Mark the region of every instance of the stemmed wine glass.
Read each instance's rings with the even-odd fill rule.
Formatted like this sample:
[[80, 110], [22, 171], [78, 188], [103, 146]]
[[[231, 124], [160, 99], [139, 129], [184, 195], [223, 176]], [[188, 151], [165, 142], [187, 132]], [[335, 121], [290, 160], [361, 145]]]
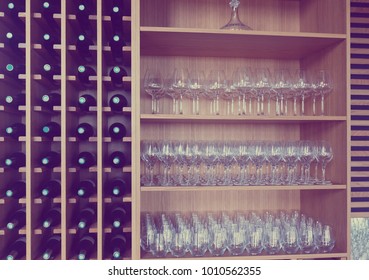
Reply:
[[285, 99], [286, 101], [287, 102], [287, 95], [291, 90], [292, 84], [290, 71], [287, 69], [279, 69], [275, 71], [275, 78], [273, 86], [273, 89], [276, 93], [275, 97], [276, 101], [276, 114], [277, 116], [282, 115], [287, 115], [287, 103], [286, 104], [286, 109], [284, 108], [285, 106]]
[[206, 80], [204, 71], [194, 71], [189, 74], [188, 83], [188, 89], [187, 94], [192, 100], [192, 114], [194, 114], [199, 115], [200, 111], [200, 96], [204, 93]]
[[147, 94], [151, 95], [152, 99], [152, 104], [151, 108], [152, 114], [156, 114], [159, 113], [159, 99], [163, 97], [164, 95], [164, 91], [163, 89], [164, 87], [162, 75], [159, 70], [148, 69], [145, 74], [144, 79], [144, 89]]
[[315, 90], [313, 98], [313, 113], [315, 116], [316, 112], [315, 104], [316, 102], [316, 96], [319, 95], [321, 96], [321, 115], [325, 115], [325, 96], [329, 94], [333, 89], [329, 74], [327, 70], [320, 70], [318, 73], [315, 85]]
[[268, 97], [268, 116], [270, 113], [270, 91], [272, 86], [270, 69], [266, 68], [258, 68], [260, 69], [256, 69], [256, 78], [254, 86], [254, 94], [256, 95], [257, 101], [257, 115], [263, 115], [265, 114], [264, 107], [264, 101], [266, 94]]
[[149, 178], [148, 182], [147, 180], [144, 181], [144, 185], [149, 186], [153, 186], [154, 184], [154, 167], [156, 163], [158, 160], [158, 154], [159, 152], [158, 147], [156, 142], [152, 141], [143, 141], [141, 147], [141, 157], [144, 162], [146, 167], [149, 171]]
[[321, 181], [317, 182], [319, 183], [317, 184], [326, 185], [332, 184], [331, 181], [327, 181], [326, 178], [326, 167], [329, 162], [333, 159], [333, 153], [332, 148], [328, 142], [326, 141], [320, 141], [318, 144], [318, 152], [317, 156], [318, 160], [321, 164], [322, 170], [322, 177]]
[[188, 78], [189, 74], [188, 75], [188, 71], [186, 68], [176, 69], [178, 68], [174, 69], [174, 70], [169, 83], [171, 89], [174, 93], [176, 97], [177, 95], [179, 99], [179, 114], [183, 114], [183, 97], [186, 92], [188, 89], [188, 82], [189, 82]]
[[219, 99], [222, 93], [223, 93], [227, 86], [227, 82], [225, 74], [223, 70], [212, 70], [209, 75], [208, 81], [207, 92], [208, 96], [213, 99], [212, 100], [212, 112], [217, 115], [221, 114], [220, 113], [219, 104]]
[[311, 91], [311, 86], [309, 82], [308, 82], [306, 70], [302, 69], [298, 69], [296, 72], [296, 80], [293, 86], [295, 91], [294, 102], [294, 115], [297, 115], [297, 96], [301, 97], [301, 115], [305, 115], [305, 100], [308, 95]]

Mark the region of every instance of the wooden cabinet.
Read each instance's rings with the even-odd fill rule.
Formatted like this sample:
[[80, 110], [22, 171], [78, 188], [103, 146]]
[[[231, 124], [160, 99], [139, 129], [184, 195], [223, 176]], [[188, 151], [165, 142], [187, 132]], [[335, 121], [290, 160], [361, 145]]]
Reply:
[[[133, 85], [137, 100], [134, 112], [136, 135], [134, 161], [136, 166], [134, 170], [136, 211], [136, 220], [140, 212], [238, 211], [289, 210], [296, 209], [332, 225], [337, 235], [336, 247], [331, 254], [236, 257], [261, 259], [276, 258], [347, 258], [349, 253], [348, 226], [350, 193], [349, 188], [350, 131], [349, 73], [348, 67], [349, 39], [349, 0], [336, 1], [328, 0], [319, 1], [257, 0], [241, 1], [239, 12], [241, 20], [253, 29], [249, 31], [231, 31], [218, 29], [229, 20], [230, 12], [226, 1], [208, 0], [155, 0], [142, 0], [132, 5], [133, 17], [140, 17], [133, 26], [133, 57], [133, 66], [136, 70], [136, 79]], [[327, 140], [333, 146], [334, 158], [329, 165], [327, 176], [333, 180], [333, 185], [291, 186], [189, 187], [138, 187], [143, 165], [139, 168], [139, 140], [160, 140], [305, 140]], [[305, 116], [269, 116], [239, 116], [211, 115], [205, 100], [202, 104], [200, 115], [191, 115], [190, 104], [185, 102], [183, 115], [171, 115], [171, 99], [163, 98], [160, 114], [151, 114], [151, 99], [143, 90], [144, 73], [149, 68], [160, 69], [164, 77], [169, 76], [175, 67], [208, 72], [213, 69], [222, 69], [230, 76], [234, 69], [241, 66], [297, 69], [304, 68], [311, 72], [326, 68], [331, 72], [334, 88], [327, 100], [327, 111], [325, 116], [312, 116], [310, 99], [307, 103], [308, 110]], [[139, 251], [137, 243], [133, 249], [134, 255], [140, 258], [152, 258]]]

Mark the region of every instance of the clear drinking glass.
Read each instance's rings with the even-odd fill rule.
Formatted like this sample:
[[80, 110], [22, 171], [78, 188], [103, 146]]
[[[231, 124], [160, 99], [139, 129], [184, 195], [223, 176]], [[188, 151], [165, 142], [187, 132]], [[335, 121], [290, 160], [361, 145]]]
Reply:
[[176, 96], [178, 96], [179, 100], [178, 99], [179, 105], [179, 114], [183, 114], [183, 97], [188, 90], [188, 86], [189, 78], [188, 80], [189, 75], [188, 71], [186, 68], [176, 69], [178, 68], [174, 69], [173, 73], [170, 79], [170, 83], [169, 83]]
[[327, 185], [332, 184], [331, 181], [327, 180], [326, 179], [326, 167], [329, 162], [333, 159], [333, 152], [332, 148], [328, 142], [326, 141], [320, 141], [318, 144], [318, 153], [317, 158], [318, 156], [318, 162], [322, 163], [321, 164], [322, 170], [322, 179], [317, 183], [323, 185]]
[[317, 96], [321, 96], [321, 115], [325, 115], [325, 99], [328, 94], [332, 92], [333, 88], [333, 87], [330, 76], [329, 71], [325, 70], [320, 70], [317, 75], [317, 76], [314, 87], [315, 91], [313, 102], [313, 113], [315, 116], [316, 112], [315, 105], [316, 101], [315, 101]]
[[164, 85], [162, 75], [160, 71], [151, 69], [148, 69], [145, 74], [144, 79], [144, 89], [147, 94], [149, 94], [152, 98], [152, 104], [151, 108], [152, 114], [156, 114], [160, 112], [159, 99], [163, 97], [164, 95], [164, 89], [163, 91]]
[[189, 74], [188, 89], [187, 94], [192, 100], [192, 114], [200, 115], [200, 98], [203, 94], [205, 92], [206, 80], [204, 71], [198, 71], [193, 71]]

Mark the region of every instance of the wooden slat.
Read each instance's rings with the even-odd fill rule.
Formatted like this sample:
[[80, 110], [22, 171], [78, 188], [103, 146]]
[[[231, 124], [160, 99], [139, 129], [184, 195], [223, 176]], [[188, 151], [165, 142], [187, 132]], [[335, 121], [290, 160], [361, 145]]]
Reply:
[[369, 111], [365, 110], [351, 110], [351, 115], [356, 116], [369, 116]]

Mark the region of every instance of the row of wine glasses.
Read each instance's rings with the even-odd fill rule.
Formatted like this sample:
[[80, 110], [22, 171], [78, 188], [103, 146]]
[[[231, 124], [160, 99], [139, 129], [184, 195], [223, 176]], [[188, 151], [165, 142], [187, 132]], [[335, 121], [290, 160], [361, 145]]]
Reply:
[[369, 260], [369, 219], [367, 218], [352, 218], [351, 221], [351, 258], [355, 260]]
[[[285, 142], [269, 141], [155, 141], [148, 140], [141, 143], [141, 158], [145, 165], [146, 173], [141, 177], [142, 185], [149, 186], [159, 185], [164, 186], [226, 186], [237, 185], [241, 186], [250, 185], [326, 185], [332, 183], [326, 177], [326, 167], [333, 157], [332, 146], [326, 141], [291, 141]], [[310, 170], [313, 163], [315, 167], [315, 171], [312, 177]], [[322, 166], [319, 179], [318, 165]]]
[[177, 213], [144, 213], [141, 219], [141, 247], [143, 251], [151, 253], [154, 257], [164, 257], [170, 254], [175, 257], [183, 257], [188, 253], [192, 256], [201, 257], [208, 253], [209, 256], [223, 256], [228, 251], [230, 255], [241, 255], [246, 254], [255, 256], [264, 253], [271, 255], [283, 253], [288, 254], [294, 254], [298, 253], [309, 254], [316, 252], [326, 253], [332, 251], [335, 245], [335, 240], [332, 227], [297, 211], [293, 211], [289, 213], [282, 211], [275, 213], [267, 211], [261, 214], [254, 212], [247, 213], [243, 212], [230, 213], [226, 212], [206, 213], [198, 213], [194, 212], [189, 214]]
[[227, 77], [224, 70], [211, 70], [207, 75], [202, 70], [189, 71], [185, 68], [176, 68], [170, 76], [165, 78], [159, 70], [149, 69], [145, 72], [144, 83], [144, 91], [152, 97], [152, 114], [161, 112], [159, 100], [166, 96], [172, 99], [172, 114], [184, 114], [183, 103], [185, 98], [192, 101], [192, 111], [185, 114], [200, 114], [200, 103], [200, 99], [208, 100], [210, 105], [210, 114], [221, 115], [221, 108], [225, 108], [224, 113], [230, 115], [271, 115], [273, 110], [276, 116], [306, 114], [305, 102], [308, 98], [312, 98], [312, 115], [318, 114], [317, 101], [320, 100], [320, 114], [325, 115], [325, 97], [334, 89], [327, 70], [320, 70], [309, 74], [304, 68], [293, 71], [289, 69], [277, 69], [273, 71], [268, 68], [261, 68], [253, 69], [249, 67], [235, 69], [231, 76]]

